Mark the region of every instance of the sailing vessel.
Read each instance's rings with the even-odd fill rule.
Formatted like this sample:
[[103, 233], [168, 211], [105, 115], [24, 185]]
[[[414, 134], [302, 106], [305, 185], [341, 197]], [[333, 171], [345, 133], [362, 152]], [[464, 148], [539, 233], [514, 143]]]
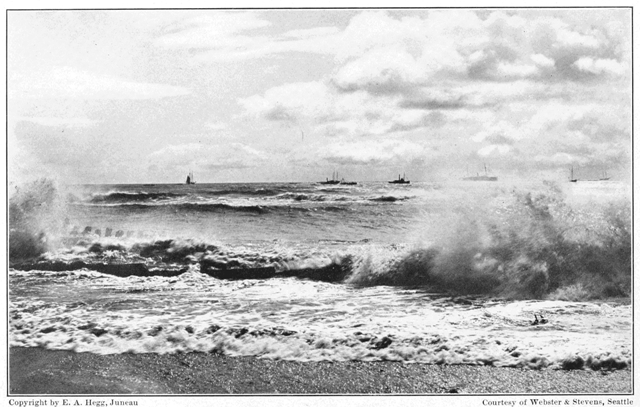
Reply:
[[321, 181], [320, 184], [327, 185], [335, 185], [340, 184], [340, 180], [337, 179], [337, 175], [338, 175], [336, 171], [334, 171], [332, 175], [332, 179], [331, 180], [327, 178], [326, 181]]
[[599, 180], [602, 181], [610, 180], [610, 178], [607, 174], [606, 170], [604, 170], [602, 175], [600, 179], [599, 177]]
[[402, 178], [399, 173], [398, 178], [399, 179], [390, 181], [387, 183], [394, 184], [410, 184], [410, 181], [406, 179], [406, 174], [403, 173], [403, 174]]
[[189, 171], [189, 173], [186, 179], [186, 184], [188, 185], [192, 185], [196, 184], [192, 171]]
[[569, 177], [569, 182], [577, 182], [577, 180], [578, 179], [574, 178], [574, 170], [572, 165], [571, 169], [570, 178]]
[[475, 176], [471, 176], [462, 178], [463, 180], [470, 181], [497, 181], [499, 177], [493, 176], [489, 176], [488, 173], [486, 163], [484, 166], [484, 175], [480, 175], [479, 173]]

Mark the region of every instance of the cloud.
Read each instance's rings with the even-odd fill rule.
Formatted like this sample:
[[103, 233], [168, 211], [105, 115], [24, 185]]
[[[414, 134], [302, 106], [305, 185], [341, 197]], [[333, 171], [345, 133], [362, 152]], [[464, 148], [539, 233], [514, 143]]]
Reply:
[[593, 36], [589, 34], [584, 34], [574, 31], [567, 27], [567, 25], [559, 22], [556, 19], [556, 33], [557, 39], [559, 44], [567, 46], [577, 46], [589, 48], [596, 48], [601, 45], [599, 40]]
[[538, 155], [534, 157], [534, 160], [539, 163], [548, 164], [555, 166], [567, 166], [573, 164], [587, 164], [589, 160], [578, 155], [572, 155], [564, 152], [562, 153], [556, 153], [550, 156], [544, 155]]
[[288, 52], [306, 52], [331, 54], [337, 40], [328, 40], [339, 31], [336, 27], [315, 27], [307, 29], [297, 29], [274, 35], [261, 34], [259, 30], [271, 26], [271, 22], [263, 18], [256, 12], [225, 11], [211, 13], [205, 16], [185, 20], [167, 27], [167, 32], [155, 40], [155, 44], [161, 47], [176, 49], [188, 49], [193, 51], [193, 60], [201, 62], [210, 62], [240, 60], [256, 58]]
[[443, 110], [467, 108], [473, 106], [473, 102], [468, 99], [467, 95], [460, 92], [437, 89], [429, 89], [428, 94], [425, 92], [404, 98], [399, 102], [398, 106], [402, 108], [412, 109], [435, 110]]
[[170, 145], [152, 153], [147, 157], [150, 163], [162, 162], [164, 166], [171, 167], [185, 167], [205, 169], [236, 168], [246, 168], [258, 166], [268, 158], [265, 153], [245, 144], [239, 143], [234, 143], [211, 145], [207, 145], [199, 143], [188, 143], [190, 144]]
[[314, 28], [294, 30], [288, 31], [281, 35], [285, 38], [303, 39], [307, 39], [316, 37], [320, 37], [331, 36], [338, 33], [339, 29], [336, 27], [314, 27]]
[[524, 64], [514, 64], [501, 62], [496, 65], [497, 74], [498, 76], [518, 78], [521, 77], [531, 77], [539, 73], [538, 67], [534, 65]]
[[[344, 29], [336, 27], [316, 27], [280, 32], [257, 12], [214, 12], [203, 17], [183, 21], [170, 27], [167, 32], [156, 40], [156, 45], [194, 50], [193, 59], [203, 62], [257, 58], [291, 52], [306, 52], [333, 56], [341, 66], [333, 76], [334, 85], [347, 92], [362, 89], [378, 94], [383, 94], [422, 85], [441, 77], [506, 81], [526, 78], [539, 81], [556, 81], [560, 77], [571, 80], [580, 80], [586, 69], [620, 71], [618, 66], [630, 65], [628, 52], [619, 46], [624, 30], [613, 22], [593, 20], [591, 26], [566, 19], [566, 13], [536, 14], [495, 11], [482, 18], [480, 13], [462, 10], [434, 10], [421, 16], [394, 18], [385, 11], [365, 11], [355, 15]], [[584, 62], [576, 63], [589, 55], [608, 56], [591, 68]]]
[[261, 118], [268, 121], [309, 126], [314, 126], [315, 132], [328, 136], [366, 136], [387, 134], [392, 132], [405, 131], [431, 125], [439, 125], [443, 116], [423, 109], [425, 103], [432, 103], [435, 109], [437, 104], [444, 109], [450, 108], [454, 101], [446, 101], [447, 95], [442, 96], [442, 101], [435, 94], [431, 100], [413, 100], [414, 107], [395, 108], [401, 101], [397, 96], [390, 95], [386, 98], [372, 98], [362, 91], [345, 93], [329, 84], [318, 82], [289, 84], [269, 89], [263, 96], [255, 95], [238, 101], [249, 116]]
[[494, 144], [482, 148], [478, 151], [478, 155], [483, 157], [487, 157], [493, 155], [506, 155], [511, 152], [512, 148], [511, 146], [502, 144]]
[[376, 49], [345, 65], [334, 75], [333, 82], [338, 89], [348, 92], [363, 89], [374, 94], [390, 94], [405, 90], [423, 78], [423, 72], [418, 66], [412, 55], [402, 49]]
[[56, 66], [44, 72], [35, 72], [14, 74], [9, 77], [9, 98], [48, 99], [71, 99], [94, 100], [117, 99], [154, 99], [158, 98], [182, 96], [191, 93], [188, 89], [181, 87], [159, 84], [135, 82], [114, 76], [94, 73], [70, 67]]
[[269, 120], [295, 123], [304, 117], [319, 119], [331, 114], [331, 107], [334, 97], [330, 89], [324, 84], [320, 82], [307, 82], [305, 83], [292, 83], [269, 89], [263, 96], [255, 95], [238, 101], [249, 114], [263, 117]]
[[[629, 153], [630, 127], [629, 111], [618, 108], [616, 104], [596, 103], [573, 103], [566, 101], [555, 100], [551, 102], [539, 101], [535, 103], [520, 102], [529, 109], [521, 109], [516, 104], [512, 114], [517, 120], [503, 119], [485, 123], [482, 130], [476, 133], [472, 140], [478, 143], [477, 152], [479, 156], [520, 156], [522, 166], [527, 165], [526, 161], [550, 167], [568, 164], [584, 165], [622, 162]], [[526, 155], [518, 153], [527, 151]]]
[[625, 67], [619, 62], [615, 60], [611, 59], [595, 59], [588, 57], [583, 57], [578, 60], [574, 63], [575, 67], [582, 71], [587, 72], [594, 74], [600, 74], [604, 73], [614, 75], [620, 75], [624, 73]]
[[361, 141], [359, 142], [343, 142], [330, 145], [320, 149], [318, 153], [320, 157], [332, 163], [343, 165], [368, 165], [373, 164], [378, 165], [398, 161], [410, 161], [414, 159], [420, 158], [425, 155], [425, 148], [421, 145], [416, 143], [400, 140], [386, 140], [375, 143]]
[[550, 68], [555, 66], [555, 62], [553, 59], [549, 58], [542, 54], [532, 54], [530, 58], [537, 66], [545, 68]]
[[514, 127], [512, 124], [505, 121], [501, 121], [485, 130], [479, 132], [470, 139], [477, 143], [484, 142], [488, 142], [493, 144], [508, 145], [512, 145], [519, 139], [523, 137], [521, 130]]
[[168, 26], [165, 34], [156, 39], [156, 44], [162, 46], [170, 48], [206, 48], [211, 47], [222, 49], [236, 47], [252, 47], [251, 43], [256, 40], [242, 35], [240, 33], [265, 27], [272, 24], [268, 21], [260, 18], [257, 13], [251, 11], [247, 12], [237, 11], [225, 11], [223, 12], [213, 12], [203, 16], [183, 20]]
[[[492, 12], [488, 14], [447, 10], [426, 13], [418, 17], [395, 18], [383, 11], [363, 12], [353, 18], [343, 31], [318, 31], [333, 47], [335, 68], [331, 74], [314, 82], [281, 85], [239, 101], [247, 114], [270, 122], [307, 123], [313, 134], [326, 136], [329, 144], [319, 150], [328, 161], [346, 164], [385, 163], [401, 159], [395, 143], [383, 141], [385, 136], [390, 138], [422, 136], [424, 142], [411, 147], [420, 152], [430, 148], [455, 154], [442, 140], [458, 140], [469, 155], [512, 164], [517, 158], [526, 169], [540, 165], [564, 165], [568, 156], [577, 163], [597, 159], [598, 155], [614, 157], [627, 151], [623, 141], [629, 139], [629, 91], [618, 78], [628, 73], [630, 40], [619, 27], [602, 16], [585, 23], [564, 13]], [[603, 145], [613, 145], [612, 139], [622, 144], [607, 151]], [[327, 47], [315, 51], [310, 47], [309, 52], [327, 53]]]

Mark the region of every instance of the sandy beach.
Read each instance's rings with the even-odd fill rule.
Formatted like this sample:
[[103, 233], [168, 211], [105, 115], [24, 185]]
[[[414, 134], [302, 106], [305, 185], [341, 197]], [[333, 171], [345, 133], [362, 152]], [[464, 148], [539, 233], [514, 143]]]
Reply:
[[167, 354], [131, 354], [103, 355], [46, 350], [39, 348], [10, 348], [10, 395], [68, 394], [317, 394], [426, 394], [449, 393], [478, 394], [627, 394], [632, 392], [632, 371], [628, 369], [615, 371], [563, 370], [532, 370], [484, 366], [407, 364], [388, 362], [303, 363], [242, 357], [236, 358], [203, 353]]

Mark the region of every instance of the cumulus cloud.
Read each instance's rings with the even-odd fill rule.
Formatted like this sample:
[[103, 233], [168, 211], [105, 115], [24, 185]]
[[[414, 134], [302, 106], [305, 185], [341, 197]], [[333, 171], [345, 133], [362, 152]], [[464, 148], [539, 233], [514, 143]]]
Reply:
[[[187, 20], [170, 27], [169, 31], [155, 42], [161, 46], [196, 50], [195, 59], [205, 61], [246, 58], [257, 58], [290, 52], [303, 52], [333, 55], [340, 66], [332, 79], [337, 87], [346, 91], [363, 89], [382, 94], [425, 84], [442, 76], [499, 81], [527, 78], [540, 81], [554, 81], [561, 77], [568, 79], [580, 79], [580, 73], [597, 71], [620, 72], [620, 66], [629, 63], [627, 52], [619, 47], [620, 27], [612, 23], [585, 26], [565, 21], [563, 13], [544, 15], [499, 11], [493, 12], [482, 18], [474, 11], [452, 10], [434, 10], [420, 17], [394, 18], [384, 11], [365, 11], [353, 17], [347, 27], [341, 30], [336, 27], [317, 27], [265, 34], [255, 34], [256, 30], [270, 26], [270, 22], [256, 12], [215, 12], [203, 17]], [[585, 58], [594, 58], [592, 64], [587, 60], [579, 61]], [[596, 59], [592, 55], [608, 56]]]
[[532, 54], [530, 58], [537, 66], [546, 68], [550, 68], [555, 66], [555, 62], [553, 59], [549, 58], [542, 54]]
[[[182, 166], [205, 169], [257, 167], [252, 173], [263, 174], [261, 166], [277, 168], [279, 158], [295, 163], [395, 166], [399, 161], [424, 160], [460, 167], [460, 160], [483, 160], [494, 168], [509, 167], [583, 165], [600, 160], [619, 160], [630, 153], [631, 117], [631, 44], [629, 10], [602, 9], [594, 10], [535, 9], [431, 10], [350, 10], [336, 19], [338, 11], [296, 10], [299, 20], [286, 15], [287, 11], [200, 10], [171, 12], [172, 23], [165, 16], [141, 23], [138, 16], [116, 22], [108, 27], [124, 26], [135, 35], [117, 35], [110, 46], [99, 53], [80, 57], [97, 42], [87, 40], [83, 47], [66, 54], [76, 43], [71, 41], [45, 65], [16, 63], [21, 69], [9, 69], [8, 90], [17, 134], [37, 141], [42, 157], [64, 161], [64, 151], [96, 150], [105, 157], [103, 146], [117, 145], [132, 134], [147, 134], [155, 140], [149, 163], [162, 163], [157, 170], [181, 173]], [[108, 60], [125, 38], [133, 38], [129, 52], [121, 54], [117, 69], [102, 65], [93, 72], [85, 69]], [[130, 156], [147, 154], [147, 140], [132, 141]], [[146, 74], [148, 78], [175, 78], [199, 91], [164, 83], [162, 79], [134, 79]], [[11, 55], [18, 57], [30, 48], [16, 42]], [[51, 154], [51, 145], [57, 143], [61, 153]], [[100, 132], [85, 129], [99, 123]], [[96, 30], [94, 37], [99, 39], [106, 30]], [[98, 72], [118, 72], [119, 77]], [[162, 100], [188, 95], [193, 97]]]
[[595, 74], [601, 74], [603, 73], [615, 75], [619, 75], [623, 73], [625, 69], [623, 65], [619, 62], [615, 60], [611, 59], [595, 59], [588, 57], [584, 57], [577, 60], [574, 64], [579, 70]]
[[[584, 24], [560, 12], [526, 13], [499, 11], [486, 14], [445, 10], [429, 12], [419, 17], [395, 18], [383, 11], [363, 12], [354, 17], [342, 31], [319, 30], [315, 32], [332, 47], [309, 47], [307, 52], [332, 53], [336, 66], [331, 75], [315, 82], [282, 85], [239, 101], [247, 113], [272, 122], [311, 122], [315, 132], [333, 138], [334, 147], [323, 148], [324, 157], [351, 163], [376, 163], [394, 159], [393, 146], [378, 142], [383, 135], [397, 137], [400, 133], [427, 134], [426, 144], [436, 128], [440, 138], [447, 137], [472, 141], [477, 156], [499, 160], [517, 156], [534, 164], [557, 165], [566, 164], [567, 156], [576, 162], [595, 156], [602, 143], [603, 134], [621, 140], [629, 136], [628, 126], [615, 124], [602, 117], [609, 108], [628, 111], [628, 100], [607, 100], [607, 90], [618, 89], [622, 94], [629, 93], [612, 81], [628, 73], [630, 39], [620, 26], [596, 19]], [[366, 135], [375, 145], [360, 145], [353, 138]], [[607, 155], [621, 154], [626, 147], [614, 147]], [[629, 119], [613, 112], [614, 122]], [[282, 46], [281, 52], [293, 49]]]
[[424, 79], [424, 72], [417, 64], [413, 56], [404, 50], [391, 48], [387, 49], [383, 48], [370, 51], [356, 60], [349, 62], [340, 69], [333, 78], [334, 83], [339, 89], [347, 92], [365, 89], [369, 92], [378, 94], [393, 93], [407, 89], [411, 85]]
[[[345, 93], [329, 84], [320, 82], [303, 83], [289, 84], [269, 89], [263, 96], [255, 95], [239, 101], [248, 115], [261, 118], [268, 121], [312, 125], [318, 133], [328, 136], [362, 136], [381, 135], [440, 124], [443, 119], [442, 115], [425, 109], [425, 104], [431, 104], [434, 109], [452, 109], [457, 102], [448, 94], [434, 94], [431, 99], [425, 100], [416, 99], [409, 102], [402, 102], [399, 95], [388, 95], [384, 98], [373, 98], [363, 91]], [[403, 103], [407, 106], [396, 107]]]
[[249, 113], [275, 121], [295, 122], [303, 117], [310, 117], [319, 118], [328, 115], [332, 109], [332, 104], [334, 96], [326, 85], [320, 82], [309, 82], [305, 83], [292, 83], [269, 89], [263, 96], [256, 95], [243, 99], [238, 101]]

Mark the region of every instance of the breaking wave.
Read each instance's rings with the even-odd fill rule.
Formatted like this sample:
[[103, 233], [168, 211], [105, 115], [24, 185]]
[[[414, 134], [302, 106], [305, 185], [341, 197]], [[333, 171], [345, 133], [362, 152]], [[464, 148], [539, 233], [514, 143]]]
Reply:
[[206, 189], [200, 193], [204, 195], [220, 196], [229, 195], [269, 196], [274, 196], [282, 193], [288, 190], [284, 187], [280, 188], [279, 187], [271, 188], [257, 188], [251, 185], [239, 185], [232, 188], [220, 189]]
[[628, 203], [609, 204], [596, 214], [577, 211], [566, 205], [561, 194], [535, 194], [514, 192], [508, 201], [500, 200], [500, 205], [491, 207], [480, 213], [478, 208], [459, 212], [456, 226], [441, 234], [435, 243], [410, 248], [403, 254], [393, 257], [371, 253], [354, 262], [354, 270], [347, 282], [358, 285], [420, 285], [435, 286], [453, 292], [464, 294], [489, 294], [512, 298], [545, 298], [579, 300], [631, 296], [631, 210]]
[[250, 186], [244, 186], [240, 185], [232, 188], [228, 188], [218, 189], [201, 187], [194, 191], [182, 192], [162, 192], [140, 191], [130, 191], [114, 190], [107, 192], [98, 192], [85, 196], [79, 197], [71, 193], [67, 198], [70, 202], [91, 203], [97, 204], [106, 203], [119, 203], [123, 204], [130, 203], [159, 202], [184, 198], [197, 195], [201, 197], [236, 196], [263, 196], [265, 197], [283, 195], [287, 189], [283, 188], [257, 188]]
[[160, 193], [146, 192], [110, 192], [103, 194], [98, 193], [92, 195], [88, 201], [92, 203], [118, 203], [135, 202], [154, 201], [170, 199], [185, 196], [185, 194], [181, 194], [164, 192]]
[[229, 212], [259, 214], [299, 212], [315, 212], [319, 211], [332, 212], [350, 210], [345, 206], [333, 205], [329, 204], [325, 205], [318, 205], [311, 207], [295, 206], [284, 204], [275, 204], [267, 203], [260, 205], [241, 203], [236, 204], [230, 203], [218, 203], [204, 202], [200, 203], [190, 202], [179, 203], [173, 202], [158, 202], [156, 203], [131, 203], [99, 204], [89, 204], [93, 206], [102, 206], [106, 208], [126, 208], [127, 210], [138, 211], [166, 210], [173, 212], [199, 212], [220, 213]]

